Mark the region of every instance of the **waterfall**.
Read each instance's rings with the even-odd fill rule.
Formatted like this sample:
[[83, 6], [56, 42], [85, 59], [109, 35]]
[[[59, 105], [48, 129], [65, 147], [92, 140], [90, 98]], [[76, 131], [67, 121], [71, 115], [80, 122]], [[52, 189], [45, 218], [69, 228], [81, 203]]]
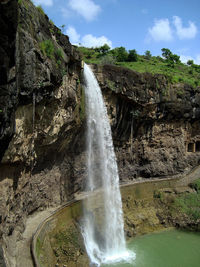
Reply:
[[84, 220], [82, 230], [86, 249], [91, 262], [99, 266], [103, 263], [110, 263], [120, 261], [129, 257], [130, 257], [128, 250], [127, 252], [124, 234], [124, 227], [122, 205], [121, 196], [119, 186], [119, 178], [117, 165], [113, 145], [110, 125], [105, 104], [104, 103], [100, 87], [92, 71], [88, 65], [84, 64], [84, 75], [87, 122], [87, 147], [88, 157], [87, 166], [88, 170], [87, 189], [87, 196], [84, 207]]

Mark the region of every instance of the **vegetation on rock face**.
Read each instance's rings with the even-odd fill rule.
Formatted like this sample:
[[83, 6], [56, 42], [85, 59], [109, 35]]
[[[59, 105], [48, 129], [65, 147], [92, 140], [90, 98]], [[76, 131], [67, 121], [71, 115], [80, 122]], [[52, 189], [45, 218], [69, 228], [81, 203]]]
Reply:
[[80, 82], [81, 81], [77, 80], [77, 86], [81, 87], [80, 88], [79, 93], [80, 91], [79, 99], [80, 99], [76, 107], [75, 111], [76, 117], [75, 115], [77, 123], [83, 122], [85, 118], [85, 94], [84, 90], [82, 86], [80, 86]]
[[185, 194], [180, 196], [175, 199], [174, 206], [178, 208], [180, 212], [187, 215], [196, 221], [196, 220], [200, 219], [200, 193], [185, 193]]
[[38, 258], [39, 258], [41, 250], [42, 245], [41, 244], [40, 238], [38, 236], [36, 243], [36, 253]]
[[43, 54], [44, 55], [45, 55], [51, 59], [53, 59], [54, 51], [54, 46], [52, 41], [50, 40], [46, 40], [40, 43], [40, 48]]
[[65, 231], [63, 230], [56, 233], [52, 236], [51, 237], [51, 245], [57, 261], [70, 266], [73, 263], [79, 264], [77, 262], [80, 257], [83, 257], [84, 251], [84, 247], [81, 235], [78, 228], [74, 227], [74, 225], [69, 226]]
[[197, 180], [189, 185], [191, 186], [189, 187], [194, 188], [200, 195], [200, 179]]
[[42, 42], [39, 45], [42, 52], [45, 57], [46, 55], [49, 59], [56, 60], [57, 65], [60, 65], [61, 63], [62, 58], [63, 60], [63, 53], [61, 49], [55, 49], [53, 42], [50, 40], [46, 40]]
[[86, 63], [107, 64], [114, 64], [128, 68], [137, 71], [141, 73], [148, 72], [154, 74], [162, 74], [166, 76], [170, 82], [175, 83], [185, 83], [190, 85], [194, 87], [200, 86], [200, 66], [195, 64], [191, 59], [187, 64], [182, 63], [179, 56], [172, 53], [169, 49], [165, 48], [162, 49], [162, 57], [158, 56], [152, 56], [149, 50], [146, 51], [144, 55], [138, 55], [136, 50], [134, 49], [128, 51], [123, 47], [119, 47], [112, 49], [107, 45], [97, 48], [77, 47], [78, 51], [82, 54], [83, 58]]
[[40, 13], [40, 14], [45, 15], [45, 13], [41, 5], [37, 6], [37, 8]]
[[175, 221], [180, 223], [180, 226], [185, 226], [189, 223], [198, 223], [200, 220], [200, 179], [199, 179], [194, 182], [190, 184], [190, 187], [195, 190], [194, 191], [190, 190], [189, 189], [184, 192], [180, 193], [181, 192], [175, 194], [171, 192], [170, 194], [162, 191], [156, 190], [154, 193], [154, 198], [158, 200], [159, 199], [162, 204], [166, 206], [166, 210], [168, 210], [171, 218], [175, 218]]
[[190, 187], [194, 189], [196, 192], [191, 193], [187, 193], [180, 197], [176, 198], [175, 203], [174, 203], [176, 207], [178, 207], [181, 212], [193, 218], [195, 221], [200, 220], [200, 179], [199, 179], [194, 182], [190, 184]]

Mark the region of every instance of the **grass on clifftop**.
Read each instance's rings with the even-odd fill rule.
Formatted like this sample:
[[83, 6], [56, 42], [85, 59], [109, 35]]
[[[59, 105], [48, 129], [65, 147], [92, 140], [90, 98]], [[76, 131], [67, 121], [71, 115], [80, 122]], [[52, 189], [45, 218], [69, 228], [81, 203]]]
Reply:
[[189, 65], [181, 63], [178, 56], [171, 53], [172, 56], [175, 56], [175, 60], [170, 61], [169, 59], [158, 56], [151, 56], [150, 50], [144, 55], [138, 55], [135, 50], [129, 50], [129, 52], [126, 51], [125, 48], [121, 47], [110, 50], [108, 46], [105, 45], [99, 48], [95, 48], [77, 47], [78, 51], [83, 55], [83, 59], [86, 63], [105, 64], [112, 64], [125, 67], [136, 71], [141, 73], [148, 72], [154, 74], [162, 74], [168, 77], [169, 81], [173, 83], [185, 83], [190, 85], [194, 87], [200, 86], [200, 65], [196, 65], [191, 61]]

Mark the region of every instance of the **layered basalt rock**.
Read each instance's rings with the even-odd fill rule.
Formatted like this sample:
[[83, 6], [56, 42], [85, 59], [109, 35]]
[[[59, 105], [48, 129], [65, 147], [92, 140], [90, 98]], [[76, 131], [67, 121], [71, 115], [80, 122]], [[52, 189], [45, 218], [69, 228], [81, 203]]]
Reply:
[[0, 160], [6, 150], [14, 132], [14, 111], [16, 107], [17, 102], [16, 77], [16, 71], [15, 64], [16, 66], [15, 51], [15, 44], [17, 28], [17, 20], [18, 14], [17, 5], [17, 1], [1, 1], [0, 6], [0, 22], [1, 26], [0, 35], [0, 94]]
[[[86, 179], [85, 122], [85, 102], [81, 69], [81, 57], [65, 35], [55, 26], [41, 10], [37, 8], [28, 0], [9, 0], [0, 2], [0, 113], [0, 235], [7, 246], [7, 256], [10, 266], [15, 266], [17, 254], [17, 246], [13, 249], [13, 244], [18, 244], [25, 228], [27, 216], [50, 206], [57, 206], [70, 199], [83, 190]], [[142, 178], [174, 176], [189, 171], [199, 164], [200, 158], [199, 148], [200, 134], [200, 90], [183, 84], [171, 84], [165, 76], [160, 75], [142, 74], [126, 69], [115, 66], [92, 66], [102, 89], [110, 118], [121, 182]]]
[[[15, 266], [16, 262], [18, 241], [22, 238], [21, 234], [24, 230], [27, 216], [52, 205], [57, 206], [71, 197], [73, 190], [77, 190], [81, 186], [73, 182], [71, 166], [74, 158], [69, 152], [78, 153], [82, 148], [77, 146], [77, 141], [82, 137], [84, 117], [84, 97], [80, 83], [81, 69], [81, 59], [75, 48], [71, 45], [67, 36], [63, 35], [60, 31], [41, 10], [37, 8], [28, 0], [12, 0], [0, 2], [0, 20], [1, 24], [0, 35], [0, 70], [1, 74], [0, 81], [0, 154], [1, 161], [0, 168], [0, 235], [4, 240], [3, 245], [7, 247], [7, 266]], [[62, 162], [66, 154], [66, 160], [63, 168]], [[12, 244], [17, 244], [14, 249]]]
[[199, 164], [200, 160], [200, 154], [198, 148], [192, 152], [188, 152], [188, 143], [198, 146], [197, 142], [200, 138], [199, 132], [200, 128], [199, 117], [200, 119], [200, 88], [196, 88], [183, 84], [171, 84], [165, 76], [161, 75], [154, 75], [147, 73], [141, 74], [121, 67], [106, 65], [102, 67], [98, 66], [92, 66], [102, 89], [106, 101], [111, 123], [121, 180], [124, 181], [140, 177], [146, 178], [155, 177], [162, 177], [176, 175], [190, 170]]

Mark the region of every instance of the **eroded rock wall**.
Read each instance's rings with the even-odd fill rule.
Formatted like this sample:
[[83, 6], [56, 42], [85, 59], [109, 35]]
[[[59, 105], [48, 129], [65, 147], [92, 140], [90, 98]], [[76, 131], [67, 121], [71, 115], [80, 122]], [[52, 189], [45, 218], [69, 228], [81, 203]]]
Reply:
[[[199, 164], [200, 160], [200, 155], [197, 142], [200, 138], [200, 125], [199, 121], [200, 115], [200, 88], [193, 88], [187, 85], [181, 84], [171, 84], [164, 75], [154, 75], [147, 73], [141, 74], [127, 69], [109, 65], [99, 66], [94, 65], [93, 68], [103, 92], [107, 104], [108, 112], [110, 118], [121, 180], [125, 181], [140, 177], [146, 178], [155, 177], [162, 177], [180, 174], [188, 171]], [[192, 143], [197, 149], [193, 148], [195, 152], [188, 152], [188, 143]]]
[[41, 10], [37, 8], [28, 0], [9, 0], [0, 3], [0, 21], [2, 26], [0, 30], [0, 73], [0, 156], [1, 160], [0, 169], [0, 236], [5, 249], [7, 245], [8, 266], [18, 266], [16, 262], [18, 241], [22, 238], [27, 216], [51, 206], [58, 206], [64, 201], [71, 198], [74, 191], [80, 190], [80, 183], [73, 181], [73, 155], [78, 154], [83, 150], [81, 143], [77, 144], [84, 132], [84, 94], [80, 83], [81, 71], [81, 58], [69, 41], [68, 37], [64, 35], [60, 31]]
[[[10, 0], [0, 2], [0, 64], [0, 156], [1, 160], [0, 171], [0, 235], [7, 246], [7, 254], [10, 258], [10, 266], [17, 266], [17, 243], [22, 237], [27, 217], [50, 206], [58, 206], [83, 190], [86, 177], [85, 124], [85, 103], [81, 72], [81, 58], [69, 41], [41, 10], [37, 9], [30, 0]], [[140, 178], [161, 177], [177, 175], [189, 171], [200, 163], [200, 147], [198, 143], [200, 139], [200, 90], [183, 84], [172, 84], [162, 75], [141, 74], [127, 69], [107, 65], [103, 66], [92, 66], [100, 84], [106, 102], [111, 123], [121, 182], [130, 181]], [[188, 146], [190, 151], [197, 150], [196, 152], [187, 152]]]
[[17, 6], [17, 1], [1, 1], [0, 6], [0, 23], [1, 27], [0, 34], [0, 161], [8, 145], [14, 132], [14, 111], [16, 107], [17, 102], [16, 81], [16, 72], [15, 45], [17, 26], [18, 11]]

